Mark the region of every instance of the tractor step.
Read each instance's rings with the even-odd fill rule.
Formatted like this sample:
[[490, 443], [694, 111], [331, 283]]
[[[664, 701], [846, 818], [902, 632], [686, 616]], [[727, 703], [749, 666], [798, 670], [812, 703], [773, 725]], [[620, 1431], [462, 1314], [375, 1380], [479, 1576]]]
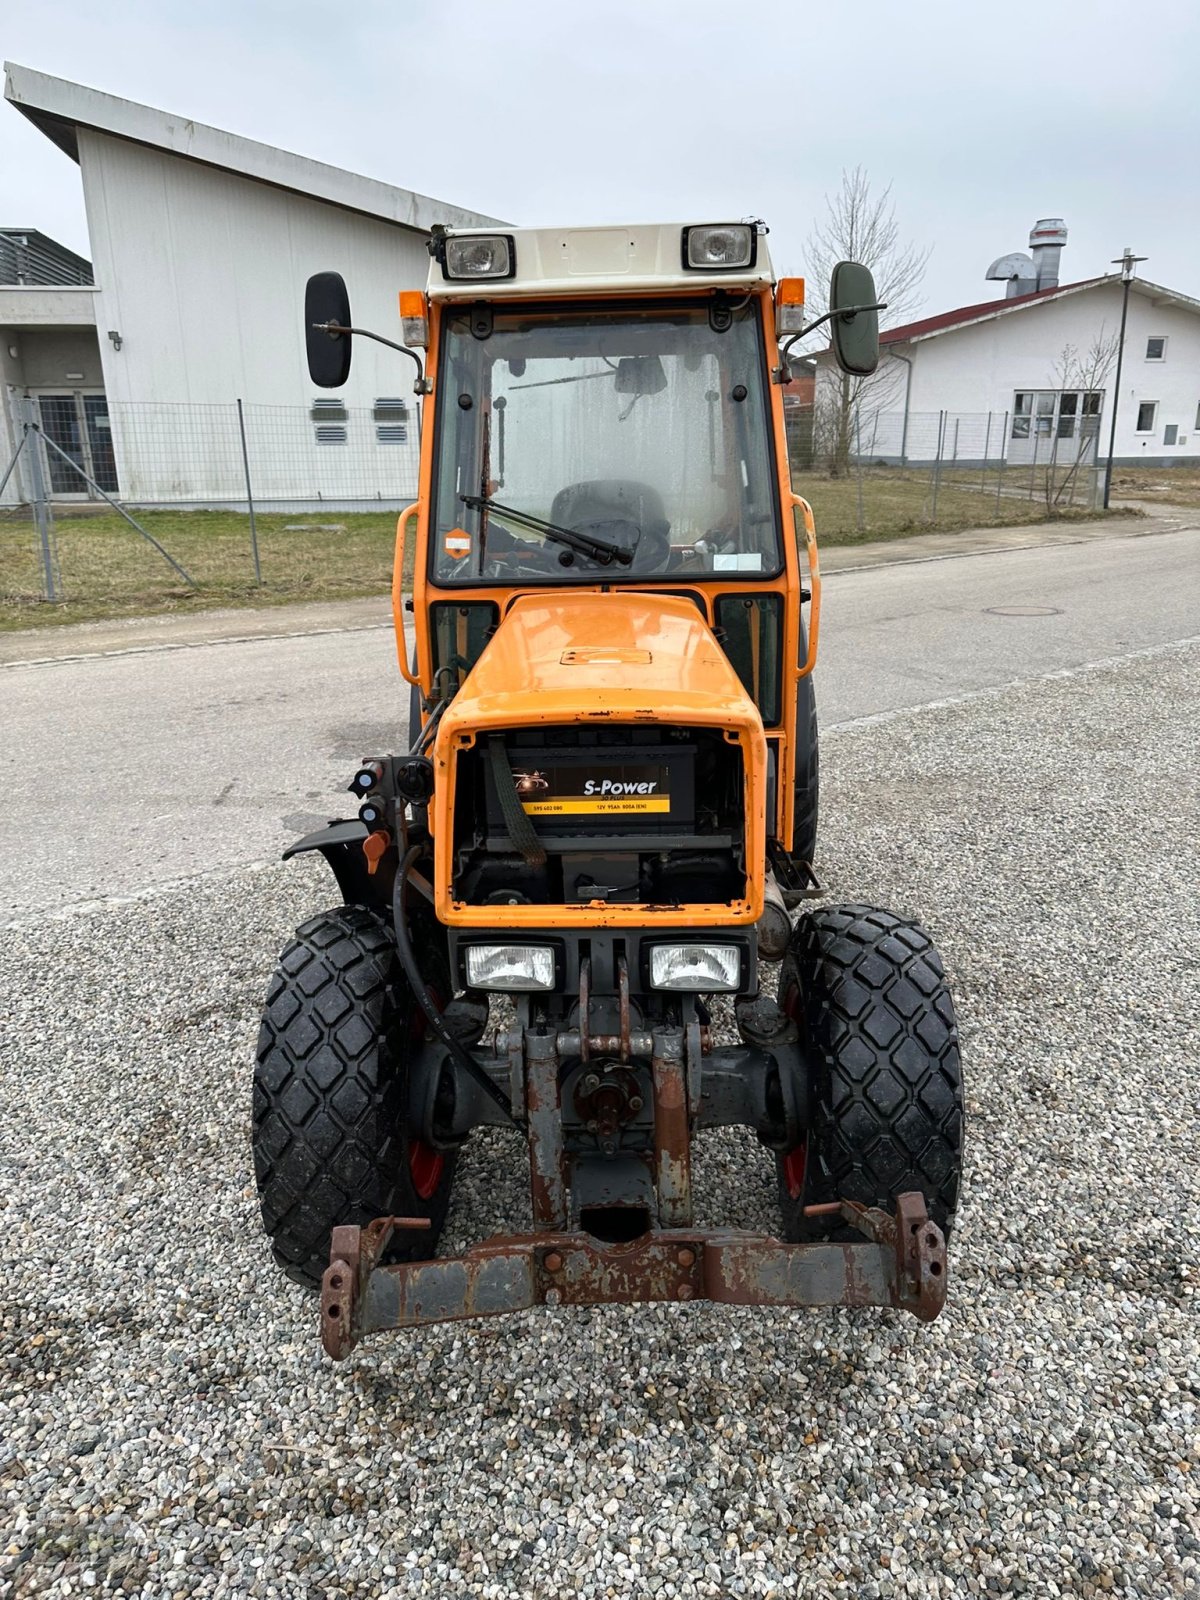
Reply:
[[914, 1192], [898, 1196], [895, 1215], [844, 1201], [811, 1209], [820, 1214], [835, 1214], [863, 1234], [862, 1242], [787, 1244], [764, 1234], [734, 1230], [703, 1231], [690, 1228], [651, 1230], [629, 1243], [605, 1244], [583, 1231], [556, 1231], [488, 1239], [457, 1258], [378, 1265], [394, 1231], [421, 1226], [421, 1219], [380, 1218], [365, 1227], [336, 1227], [321, 1293], [321, 1340], [330, 1358], [343, 1359], [366, 1334], [458, 1319], [514, 1313], [531, 1307], [702, 1300], [736, 1305], [894, 1307], [931, 1322], [944, 1306], [947, 1274], [946, 1245], [940, 1229], [928, 1219], [923, 1196]]
[[826, 893], [825, 885], [818, 879], [811, 863], [786, 851], [776, 840], [768, 843], [768, 863], [778, 885], [786, 906], [791, 910], [804, 900], [823, 897]]

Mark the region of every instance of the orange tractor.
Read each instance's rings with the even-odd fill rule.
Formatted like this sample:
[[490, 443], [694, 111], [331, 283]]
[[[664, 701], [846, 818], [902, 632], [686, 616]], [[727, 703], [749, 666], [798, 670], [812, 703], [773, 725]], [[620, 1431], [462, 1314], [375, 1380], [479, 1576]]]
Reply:
[[[335, 1358], [370, 1331], [561, 1304], [700, 1299], [768, 1305], [896, 1305], [929, 1319], [941, 1308], [961, 1159], [961, 1082], [954, 1010], [935, 948], [916, 923], [861, 904], [813, 906], [818, 767], [813, 680], [821, 590], [812, 512], [790, 487], [782, 401], [790, 345], [805, 331], [802, 279], [774, 280], [761, 224], [433, 233], [428, 289], [399, 296], [403, 337], [423, 401], [419, 499], [399, 519], [393, 595], [400, 672], [412, 688], [407, 753], [367, 757], [351, 783], [359, 811], [290, 847], [326, 856], [344, 903], [307, 921], [284, 951], [266, 996], [254, 1088], [254, 1154], [265, 1228], [285, 1272], [321, 1289], [322, 1339]], [[483, 1124], [518, 1130], [528, 1155], [532, 1228], [442, 1260], [437, 1253], [461, 1146]], [[778, 1166], [781, 1237], [694, 1224], [690, 1148], [697, 1128], [751, 1126]], [[869, 373], [878, 359], [878, 302], [868, 270], [842, 262], [829, 286], [831, 347], [843, 371]], [[312, 379], [327, 388], [345, 383], [355, 336], [343, 280], [325, 272], [310, 281], [305, 313]], [[727, 997], [739, 1042], [721, 1042], [713, 1024], [712, 997]], [[760, 991], [761, 962], [781, 962], [776, 999]], [[408, 544], [414, 553], [411, 601], [402, 592]]]

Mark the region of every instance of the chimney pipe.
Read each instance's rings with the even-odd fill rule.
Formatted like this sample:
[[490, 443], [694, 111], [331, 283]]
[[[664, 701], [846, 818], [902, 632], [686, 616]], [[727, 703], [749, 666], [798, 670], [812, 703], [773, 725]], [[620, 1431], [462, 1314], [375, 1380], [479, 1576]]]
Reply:
[[1059, 280], [1059, 263], [1062, 250], [1067, 240], [1067, 230], [1062, 218], [1045, 218], [1037, 221], [1029, 236], [1029, 243], [1036, 279], [1036, 290], [1040, 291], [1057, 287]]

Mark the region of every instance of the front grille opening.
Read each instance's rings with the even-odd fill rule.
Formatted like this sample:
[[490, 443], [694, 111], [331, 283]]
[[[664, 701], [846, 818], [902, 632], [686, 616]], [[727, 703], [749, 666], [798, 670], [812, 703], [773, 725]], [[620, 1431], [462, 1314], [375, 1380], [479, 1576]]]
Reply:
[[[667, 905], [726, 904], [745, 897], [743, 769], [740, 749], [718, 730], [648, 726], [606, 725], [516, 731], [504, 737], [502, 767], [486, 738], [458, 757], [454, 846], [456, 899], [472, 905], [538, 904], [563, 906], [641, 904]], [[511, 798], [507, 810], [498, 784], [510, 783], [529, 827], [513, 826]], [[545, 854], [545, 863], [531, 862], [530, 831]]]

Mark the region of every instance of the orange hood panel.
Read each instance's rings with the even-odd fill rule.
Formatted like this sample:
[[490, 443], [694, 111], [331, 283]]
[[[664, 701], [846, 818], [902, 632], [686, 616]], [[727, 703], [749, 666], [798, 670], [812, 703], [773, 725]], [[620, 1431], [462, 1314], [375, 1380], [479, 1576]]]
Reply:
[[696, 606], [684, 598], [649, 594], [560, 592], [546, 596], [523, 596], [513, 604], [440, 723], [437, 743], [448, 742], [457, 730], [537, 724], [568, 724], [588, 720], [651, 721], [728, 727], [731, 731], [761, 730], [760, 716]]

